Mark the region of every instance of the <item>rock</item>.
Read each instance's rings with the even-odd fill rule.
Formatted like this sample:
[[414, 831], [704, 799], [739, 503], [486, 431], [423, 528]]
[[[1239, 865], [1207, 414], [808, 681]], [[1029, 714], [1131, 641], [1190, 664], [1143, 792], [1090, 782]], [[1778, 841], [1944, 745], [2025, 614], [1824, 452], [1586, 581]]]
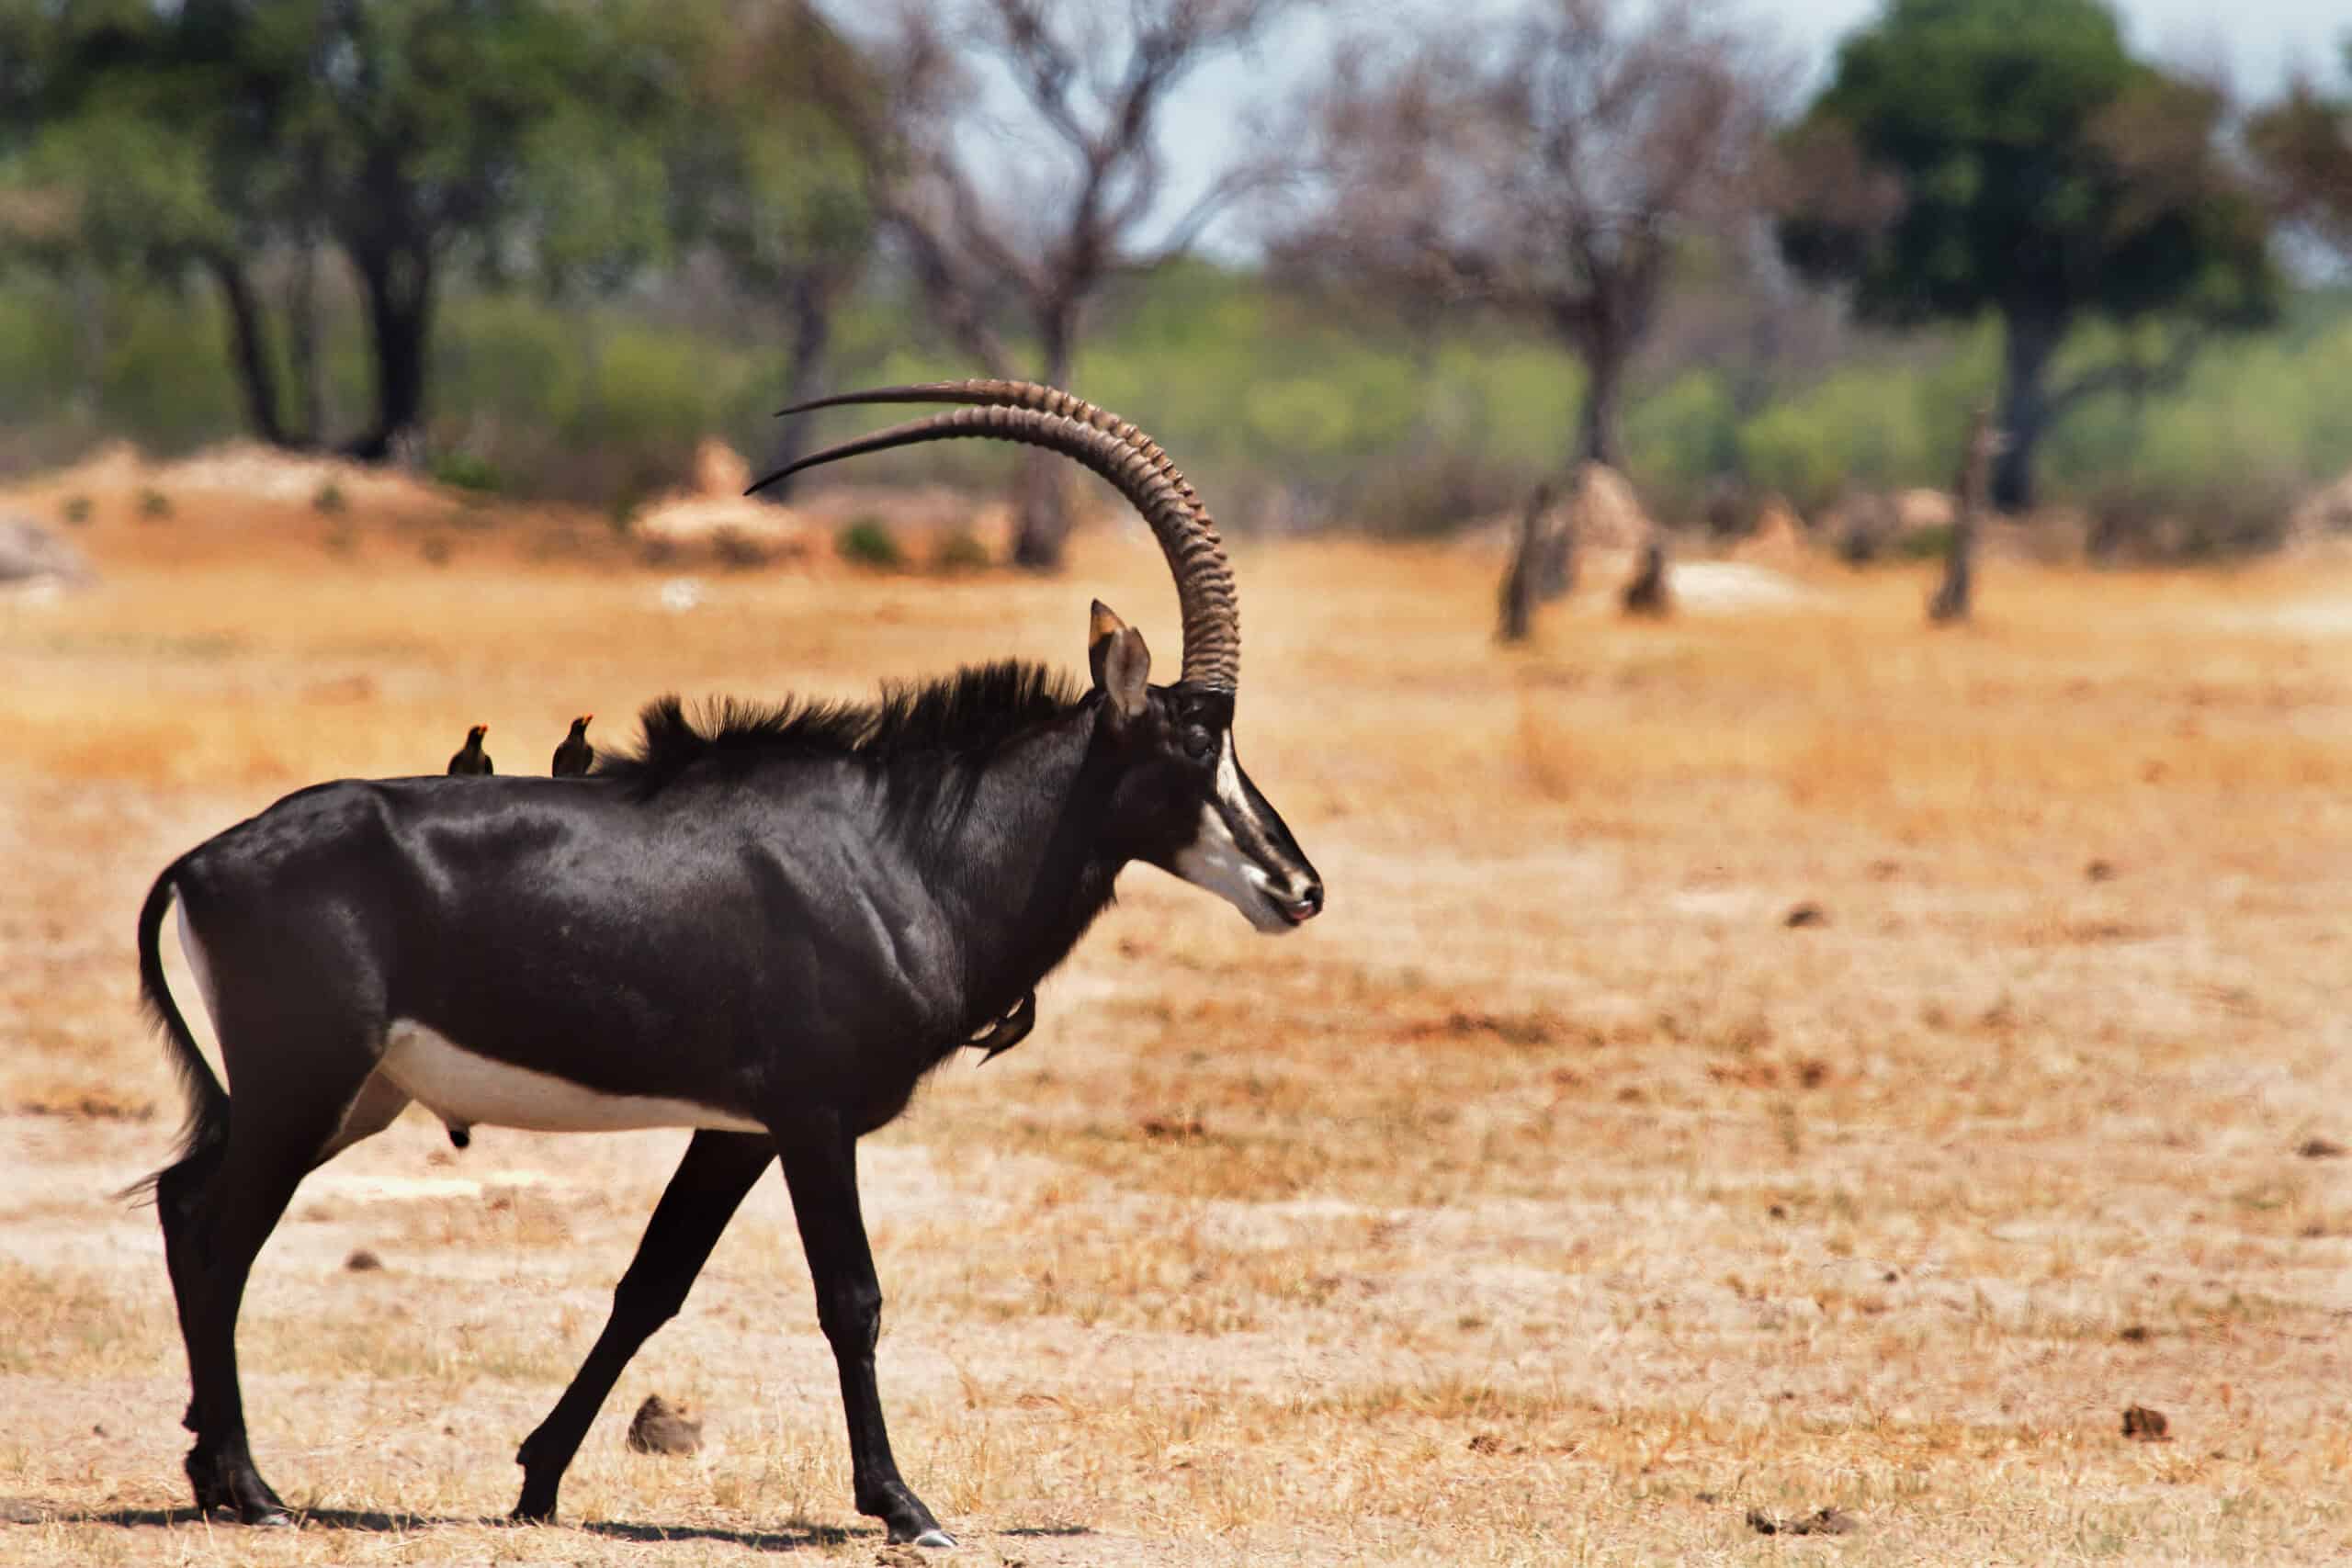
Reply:
[[704, 497], [740, 497], [752, 479], [749, 463], [726, 442], [716, 437], [706, 437], [695, 448], [692, 470], [695, 493]]
[[39, 524], [21, 516], [0, 517], [0, 588], [47, 583], [66, 587], [86, 587], [97, 581], [96, 576], [81, 552]]
[[1600, 463], [1588, 462], [1578, 468], [1568, 505], [1577, 549], [1611, 549], [1631, 551], [1640, 549], [1653, 537], [1653, 525], [1629, 482], [1619, 472]]
[[2084, 874], [2086, 880], [2095, 883], [2101, 883], [2113, 880], [2118, 874], [2115, 866], [2106, 859], [2095, 858], [2086, 863]]
[[2290, 513], [2286, 536], [2290, 543], [2301, 545], [2315, 543], [2328, 536], [2352, 533], [2352, 471], [2348, 472], [2301, 500]]
[[1897, 533], [1905, 534], [1951, 527], [1958, 520], [1958, 503], [1953, 496], [1934, 489], [1917, 488], [1897, 491], [1892, 499], [1894, 525]]
[[1791, 929], [1800, 929], [1822, 926], [1827, 923], [1826, 912], [1817, 904], [1809, 901], [1797, 904], [1789, 910], [1783, 919], [1784, 926]]
[[812, 533], [803, 518], [790, 509], [738, 495], [677, 495], [661, 500], [635, 519], [632, 530], [643, 543], [665, 552], [664, 559], [688, 550], [705, 551], [729, 565], [754, 565], [780, 558], [802, 557], [808, 550]]
[[1794, 1518], [1779, 1517], [1758, 1510], [1749, 1510], [1747, 1522], [1757, 1533], [1767, 1535], [1841, 1535], [1850, 1533], [1860, 1528], [1860, 1521], [1858, 1517], [1838, 1508], [1825, 1506], [1811, 1515]]
[[1804, 563], [1809, 552], [1803, 522], [1784, 501], [1777, 496], [1767, 498], [1758, 513], [1755, 527], [1732, 551], [1733, 560], [1783, 570], [1794, 570]]
[[2169, 1441], [2167, 1418], [2163, 1413], [2148, 1407], [2134, 1404], [2126, 1407], [2122, 1414], [2121, 1433], [2125, 1438], [2153, 1442]]
[[1890, 547], [1900, 527], [1896, 510], [1891, 499], [1873, 491], [1849, 490], [1821, 518], [1821, 530], [1846, 563], [1860, 566], [1879, 558]]
[[380, 1271], [385, 1267], [379, 1257], [370, 1249], [361, 1248], [353, 1251], [345, 1259], [344, 1267], [347, 1271], [357, 1272]]
[[702, 1424], [681, 1406], [673, 1406], [659, 1395], [650, 1395], [634, 1414], [627, 1437], [627, 1447], [633, 1452], [677, 1456], [693, 1454], [702, 1448]]
[[2344, 1145], [2324, 1137], [2314, 1136], [2305, 1139], [2296, 1149], [2297, 1156], [2309, 1159], [2338, 1158], [2346, 1155], [2346, 1149]]

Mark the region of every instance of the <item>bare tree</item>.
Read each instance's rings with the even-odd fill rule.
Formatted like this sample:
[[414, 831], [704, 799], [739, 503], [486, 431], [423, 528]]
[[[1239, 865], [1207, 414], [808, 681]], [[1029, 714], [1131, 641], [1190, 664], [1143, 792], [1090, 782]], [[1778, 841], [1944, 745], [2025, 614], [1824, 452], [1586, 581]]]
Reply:
[[2270, 188], [2276, 209], [2288, 221], [2301, 226], [2346, 257], [2352, 259], [2352, 34], [2342, 44], [2346, 90], [2333, 96], [2300, 71], [2282, 98], [2256, 113], [2247, 130], [2247, 140]]
[[1564, 468], [1592, 460], [1621, 468], [1620, 416], [1631, 359], [1653, 326], [1678, 248], [1702, 234], [1732, 236], [1753, 218], [1752, 186], [1783, 74], [1759, 39], [1700, 0], [1540, 0], [1521, 15], [1489, 24], [1454, 25], [1347, 51], [1305, 137], [1328, 199], [1276, 243], [1285, 259], [1383, 276], [1410, 290], [1494, 307], [1551, 333], [1582, 362], [1588, 386]]
[[1981, 404], [1973, 412], [1964, 445], [1961, 468], [1954, 485], [1957, 501], [1954, 521], [1947, 548], [1944, 574], [1927, 611], [1931, 623], [1942, 625], [1969, 619], [1973, 606], [1973, 567], [1981, 520], [1991, 491], [1993, 461], [2006, 447], [2003, 433], [1995, 425], [1991, 408]]
[[1673, 600], [1668, 584], [1668, 543], [1662, 535], [1653, 532], [1642, 547], [1639, 568], [1622, 592], [1621, 607], [1627, 615], [1663, 617], [1670, 613]]
[[1589, 382], [1568, 460], [1623, 464], [1617, 426], [1629, 361], [1653, 323], [1676, 247], [1699, 231], [1728, 232], [1750, 216], [1749, 186], [1778, 95], [1779, 69], [1756, 39], [1693, 0], [1635, 6], [1630, 0], [1542, 0], [1521, 17], [1347, 51], [1308, 134], [1329, 199], [1286, 240], [1287, 254], [1311, 248], [1340, 266], [1368, 270], [1453, 298], [1490, 304], [1547, 328], [1582, 361]]
[[[939, 326], [990, 376], [1015, 375], [1017, 355], [998, 324], [1011, 315], [1035, 338], [1034, 376], [1052, 385], [1066, 385], [1090, 304], [1112, 277], [1151, 270], [1192, 247], [1208, 220], [1272, 175], [1272, 160], [1250, 159], [1224, 172], [1181, 214], [1163, 215], [1170, 172], [1158, 139], [1179, 86], [1204, 59], [1244, 46], [1278, 17], [1316, 0], [1134, 0], [1117, 6], [1089, 0], [965, 0], [957, 6], [906, 5], [887, 51], [888, 102], [839, 105], [839, 113], [862, 120], [874, 205], [892, 233]], [[1063, 469], [1042, 453], [1027, 465], [1014, 558], [1035, 570], [1058, 566], [1069, 525]], [[1023, 155], [1003, 158], [1004, 138], [973, 135], [983, 124], [971, 109], [983, 71], [1009, 79], [1022, 109]], [[1042, 159], [1025, 155], [1032, 143], [1047, 149]]]

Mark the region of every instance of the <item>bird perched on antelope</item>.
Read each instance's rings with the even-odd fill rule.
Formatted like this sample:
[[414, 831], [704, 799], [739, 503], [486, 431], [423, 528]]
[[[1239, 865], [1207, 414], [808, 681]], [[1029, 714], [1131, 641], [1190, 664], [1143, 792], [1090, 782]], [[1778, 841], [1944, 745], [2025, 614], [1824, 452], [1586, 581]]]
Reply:
[[489, 728], [485, 725], [475, 725], [469, 729], [465, 745], [450, 758], [446, 773], [452, 776], [483, 776], [494, 773], [492, 760], [483, 749], [483, 740]]
[[573, 718], [567, 737], [559, 746], [553, 754], [551, 773], [556, 777], [573, 777], [584, 775], [590, 772], [595, 758], [595, 750], [586, 738], [586, 728], [594, 716], [591, 714]]

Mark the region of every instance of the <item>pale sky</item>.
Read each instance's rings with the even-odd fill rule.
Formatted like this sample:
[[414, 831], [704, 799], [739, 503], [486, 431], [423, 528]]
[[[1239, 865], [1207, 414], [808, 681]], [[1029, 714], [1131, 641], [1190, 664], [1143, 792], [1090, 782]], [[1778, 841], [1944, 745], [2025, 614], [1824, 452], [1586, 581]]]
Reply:
[[[1219, 58], [1199, 68], [1179, 94], [1183, 127], [1163, 143], [1180, 177], [1169, 205], [1172, 213], [1241, 150], [1242, 127], [1254, 105], [1314, 80], [1341, 31], [1416, 16], [1509, 16], [1530, 0], [1340, 0], [1326, 12], [1286, 26], [1265, 37], [1248, 55]], [[2204, 71], [2219, 64], [2240, 93], [2256, 98], [2274, 93], [2298, 65], [2327, 81], [2336, 79], [2342, 38], [2352, 29], [2352, 8], [2336, 0], [2118, 0], [2135, 52]], [[1878, 13], [1877, 0], [1748, 0], [1736, 8], [1777, 32], [1815, 83], [1827, 66], [1838, 39]], [[1211, 249], [1230, 254], [1238, 242], [1230, 227], [1210, 234]]]

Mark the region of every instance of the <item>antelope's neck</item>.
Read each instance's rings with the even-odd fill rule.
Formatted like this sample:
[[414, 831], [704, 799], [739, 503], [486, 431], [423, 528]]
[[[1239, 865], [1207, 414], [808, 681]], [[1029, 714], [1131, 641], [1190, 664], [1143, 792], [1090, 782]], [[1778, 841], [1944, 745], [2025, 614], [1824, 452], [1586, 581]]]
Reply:
[[939, 832], [937, 892], [950, 909], [962, 943], [967, 1003], [978, 1020], [1001, 1014], [1063, 960], [1110, 899], [1118, 865], [1102, 845], [1114, 780], [1109, 768], [1091, 751], [1095, 712], [1089, 707], [1023, 736], [986, 764], [971, 794]]

